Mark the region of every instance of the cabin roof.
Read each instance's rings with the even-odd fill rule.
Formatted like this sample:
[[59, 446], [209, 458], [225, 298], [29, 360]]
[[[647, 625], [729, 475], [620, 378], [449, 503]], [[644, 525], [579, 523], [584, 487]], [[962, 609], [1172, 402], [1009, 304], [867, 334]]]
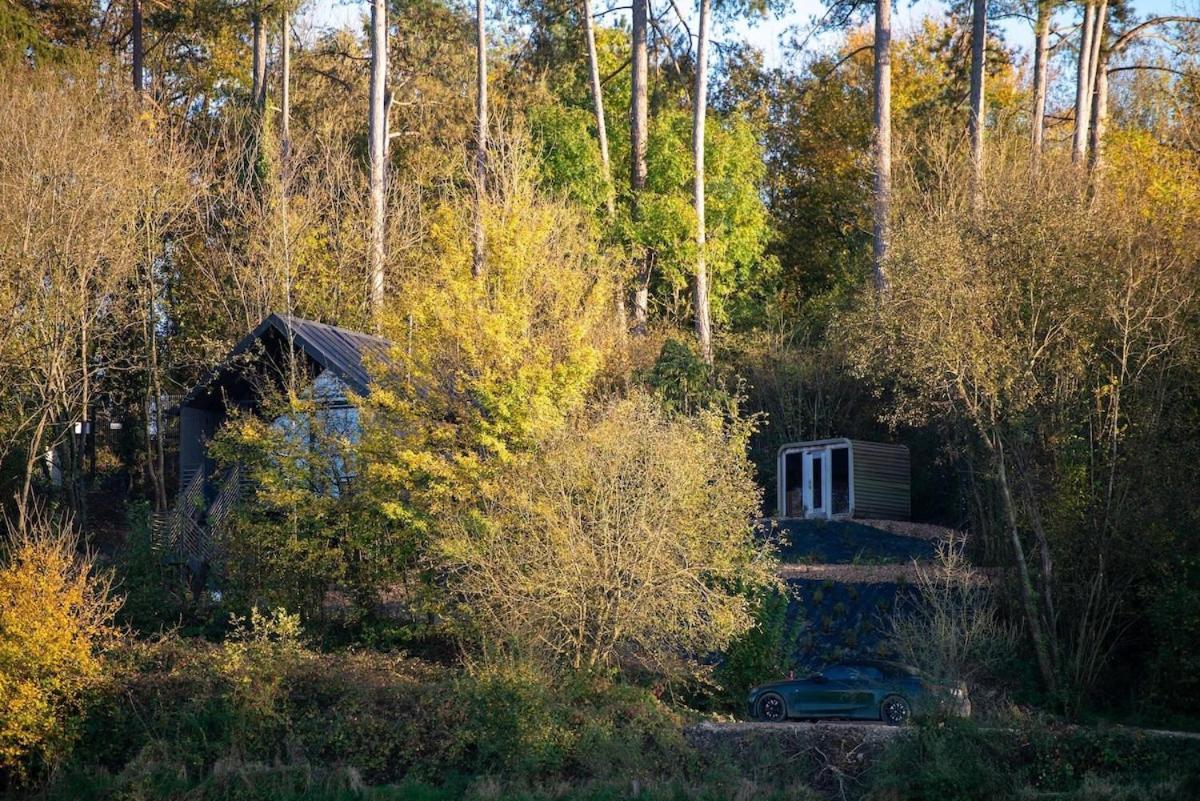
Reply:
[[213, 368], [188, 392], [179, 406], [209, 405], [220, 386], [243, 382], [247, 356], [257, 346], [261, 345], [268, 358], [275, 356], [271, 351], [283, 351], [289, 337], [295, 349], [318, 372], [329, 370], [357, 394], [366, 395], [370, 381], [364, 358], [370, 354], [378, 358], [385, 358], [391, 343], [382, 337], [301, 318], [272, 313], [238, 342], [220, 364]]
[[853, 448], [863, 448], [888, 449], [908, 452], [907, 445], [869, 440], [864, 440], [842, 437], [829, 438], [785, 443], [777, 449], [777, 458], [782, 456], [786, 452], [805, 449], [810, 447], [833, 446], [847, 446]]

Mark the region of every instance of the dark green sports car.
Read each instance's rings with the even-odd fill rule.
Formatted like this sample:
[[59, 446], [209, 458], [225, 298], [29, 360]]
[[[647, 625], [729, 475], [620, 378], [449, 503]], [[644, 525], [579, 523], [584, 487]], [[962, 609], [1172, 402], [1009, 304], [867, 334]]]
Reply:
[[780, 681], [754, 688], [748, 698], [750, 716], [763, 721], [775, 722], [792, 719], [836, 718], [881, 721], [890, 725], [905, 725], [915, 710], [926, 708], [940, 696], [950, 699], [961, 714], [970, 714], [965, 687], [949, 688], [941, 692], [912, 669], [902, 665], [876, 660], [858, 660], [831, 664], [805, 678]]

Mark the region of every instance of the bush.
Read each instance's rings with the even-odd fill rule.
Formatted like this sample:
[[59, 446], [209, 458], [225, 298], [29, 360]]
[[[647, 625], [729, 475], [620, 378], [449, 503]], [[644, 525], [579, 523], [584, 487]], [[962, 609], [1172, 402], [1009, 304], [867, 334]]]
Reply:
[[178, 573], [172, 575], [165, 571], [161, 557], [153, 547], [153, 536], [149, 503], [142, 501], [131, 505], [128, 512], [129, 531], [125, 546], [117, 556], [114, 566], [114, 587], [123, 595], [123, 602], [116, 618], [118, 624], [127, 625], [142, 634], [153, 634], [179, 621], [187, 591], [186, 583]]
[[716, 679], [721, 688], [719, 698], [725, 706], [737, 713], [743, 713], [748, 690], [767, 681], [783, 677], [794, 665], [794, 650], [797, 644], [802, 623], [799, 615], [789, 618], [789, 596], [786, 591], [774, 589], [759, 596], [756, 603], [753, 626], [729, 645], [716, 672]]
[[680, 716], [641, 688], [572, 673], [554, 680], [533, 666], [510, 663], [490, 666], [453, 684], [454, 695], [470, 712], [460, 731], [470, 757], [469, 768], [476, 772], [528, 777], [574, 776], [579, 777], [680, 775], [689, 762], [682, 737]]
[[294, 638], [294, 617], [276, 613], [239, 625], [237, 638], [221, 645], [169, 636], [157, 642], [132, 645], [125, 653], [105, 702], [92, 705], [69, 769], [60, 775], [60, 792], [74, 780], [92, 786], [100, 774], [109, 774], [103, 797], [171, 796], [220, 778], [255, 772], [265, 765], [301, 768], [312, 778], [339, 767], [351, 771], [369, 786], [417, 779], [440, 784], [457, 775], [502, 775], [511, 780], [545, 781], [636, 776], [663, 778], [683, 776], [691, 763], [682, 738], [682, 719], [646, 690], [601, 679], [565, 675], [552, 678], [528, 665], [492, 665], [474, 674], [453, 674], [402, 656], [362, 653], [319, 654], [305, 648]]
[[890, 801], [909, 799], [960, 799], [1051, 798], [1078, 801], [1116, 801], [1120, 799], [1160, 798], [1169, 801], [1192, 799], [1200, 782], [1200, 744], [1190, 738], [1148, 735], [1137, 730], [1078, 727], [1060, 728], [1043, 719], [1029, 720], [1019, 728], [983, 729], [966, 720], [934, 718], [895, 739], [873, 772], [870, 797]]
[[683, 341], [672, 337], [664, 341], [658, 356], [653, 365], [641, 375], [642, 382], [660, 398], [664, 407], [671, 411], [690, 413], [697, 410], [728, 404], [730, 397], [728, 392], [718, 384], [714, 369], [702, 359], [698, 346], [690, 340]]
[[982, 799], [1001, 801], [1015, 796], [1016, 788], [1012, 772], [1005, 764], [1009, 757], [989, 734], [967, 721], [951, 718], [925, 721], [908, 736], [897, 736], [874, 771], [870, 794], [872, 798], [890, 801], [924, 801], [931, 798], [940, 801], [975, 801]]
[[96, 571], [90, 556], [79, 556], [77, 534], [69, 522], [37, 517], [20, 526], [8, 525], [6, 548], [0, 568], [0, 781], [6, 775], [17, 782], [25, 781], [34, 773], [53, 764], [65, 752], [89, 690], [97, 686], [104, 677], [103, 651], [117, 639], [111, 621], [121, 602], [109, 595], [110, 577]]
[[935, 563], [929, 566], [914, 562], [916, 596], [900, 596], [895, 613], [886, 619], [887, 643], [903, 662], [917, 668], [944, 688], [955, 687], [970, 680], [980, 671], [992, 670], [1013, 652], [1016, 638], [1013, 627], [1002, 620], [994, 600], [988, 578], [973, 566], [965, 555], [965, 543], [961, 537], [953, 534], [950, 539], [937, 543]]
[[485, 488], [480, 512], [467, 515], [442, 545], [443, 561], [462, 604], [464, 630], [490, 653], [516, 654], [552, 669], [599, 670], [617, 668], [671, 678], [701, 673], [700, 658], [723, 648], [751, 626], [751, 604], [740, 588], [774, 585], [773, 561], [767, 548], [756, 541], [751, 525], [760, 496], [744, 451], [751, 424], [710, 410], [693, 417], [671, 416], [652, 397], [637, 395], [613, 404], [552, 438], [530, 458], [509, 462]]
[[[222, 586], [227, 604], [245, 611], [256, 605], [292, 608], [310, 621], [321, 618], [327, 592], [336, 585], [355, 585], [352, 554], [364, 544], [363, 529], [370, 529], [369, 518], [357, 519], [355, 497], [337, 494], [337, 466], [353, 465], [352, 448], [330, 416], [320, 415], [311, 399], [269, 398], [264, 415], [237, 415], [221, 428], [210, 447], [211, 455], [226, 467], [237, 466], [255, 488], [240, 504], [220, 534]], [[378, 563], [388, 563], [390, 554], [374, 551]]]

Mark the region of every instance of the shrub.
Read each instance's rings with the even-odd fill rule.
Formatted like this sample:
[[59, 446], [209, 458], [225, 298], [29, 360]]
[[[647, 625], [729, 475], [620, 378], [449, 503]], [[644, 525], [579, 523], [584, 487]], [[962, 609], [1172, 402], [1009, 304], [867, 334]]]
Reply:
[[469, 711], [459, 733], [472, 757], [466, 766], [476, 772], [525, 777], [577, 776], [584, 777], [675, 775], [688, 765], [679, 716], [645, 690], [595, 677], [569, 673], [553, 679], [536, 666], [511, 662], [494, 664], [453, 683], [453, 696]]
[[[256, 605], [294, 609], [310, 621], [320, 617], [326, 593], [336, 584], [353, 583], [351, 555], [367, 522], [354, 520], [354, 500], [337, 494], [336, 466], [351, 463], [351, 448], [344, 435], [327, 417], [319, 414], [311, 398], [268, 398], [265, 416], [238, 415], [222, 427], [210, 446], [211, 455], [225, 466], [238, 466], [254, 488], [220, 533], [223, 558], [220, 568], [226, 604], [246, 611]], [[378, 562], [386, 561], [383, 554], [378, 554]]]
[[728, 403], [730, 395], [717, 382], [713, 368], [703, 360], [696, 345], [691, 340], [683, 341], [672, 337], [665, 340], [655, 362], [641, 377], [646, 386], [655, 392], [666, 409], [687, 413]]
[[396, 274], [395, 305], [383, 321], [384, 331], [396, 345], [373, 366], [373, 387], [362, 407], [364, 425], [362, 490], [373, 497], [383, 517], [422, 545], [445, 518], [457, 512], [494, 465], [535, 446], [583, 407], [617, 337], [615, 302], [620, 279], [618, 261], [600, 245], [587, 216], [567, 203], [545, 199], [536, 186], [537, 166], [526, 138], [520, 134], [495, 140], [491, 197], [482, 210], [486, 244], [486, 277], [472, 275], [472, 206], [449, 197], [430, 213], [424, 235], [403, 260], [406, 266]]
[[965, 555], [962, 538], [953, 538], [938, 544], [935, 563], [931, 565], [916, 564], [915, 596], [899, 595], [897, 611], [886, 618], [888, 644], [901, 659], [946, 686], [955, 686], [970, 679], [977, 671], [994, 666], [1014, 649], [1015, 637], [1012, 628], [1001, 620], [990, 589], [988, 578], [972, 566]]
[[1012, 772], [1004, 764], [1006, 756], [989, 734], [967, 721], [950, 718], [925, 721], [908, 736], [896, 737], [873, 772], [870, 794], [872, 798], [890, 801], [937, 799], [941, 801], [975, 801], [982, 799], [997, 801], [1014, 797], [1016, 790]]
[[129, 531], [125, 547], [118, 553], [114, 566], [113, 587], [123, 595], [123, 602], [116, 618], [117, 624], [126, 625], [143, 634], [152, 634], [179, 621], [183, 607], [181, 601], [187, 594], [187, 585], [178, 573], [173, 575], [164, 569], [161, 555], [154, 550], [149, 503], [142, 501], [131, 505], [128, 512]]
[[453, 589], [462, 599], [464, 630], [488, 651], [520, 654], [547, 666], [589, 670], [618, 667], [666, 676], [695, 675], [698, 657], [723, 648], [752, 625], [751, 604], [740, 588], [774, 584], [771, 553], [756, 541], [750, 524], [760, 499], [744, 449], [751, 424], [707, 410], [694, 417], [670, 416], [651, 397], [637, 395], [612, 404], [553, 438], [530, 458], [513, 461], [485, 486], [480, 512], [467, 515], [441, 546]]
[[78, 536], [69, 522], [38, 516], [21, 525], [8, 525], [6, 548], [0, 568], [0, 772], [21, 781], [60, 758], [72, 738], [73, 725], [89, 692], [104, 676], [102, 653], [117, 637], [111, 621], [121, 602], [109, 594], [110, 577], [97, 571], [90, 557], [78, 554]]
[[764, 682], [784, 676], [794, 666], [794, 654], [802, 622], [798, 615], [789, 618], [789, 596], [786, 591], [775, 589], [759, 595], [755, 606], [753, 626], [729, 645], [716, 672], [716, 678], [721, 688], [720, 699], [735, 712], [742, 712], [749, 689]]
[[[268, 783], [301, 773], [311, 778], [336, 769], [351, 771], [366, 785], [421, 780], [442, 784], [458, 775], [503, 775], [507, 781], [543, 781], [640, 776], [659, 779], [684, 776], [692, 764], [682, 736], [682, 719], [647, 690], [592, 677], [564, 675], [552, 678], [531, 665], [493, 664], [473, 674], [450, 674], [418, 661], [392, 655], [361, 653], [317, 654], [302, 647], [288, 632], [294, 617], [277, 615], [243, 631], [236, 641], [220, 645], [174, 637], [130, 647], [106, 703], [94, 704], [68, 769], [60, 773], [57, 792], [66, 798], [88, 793], [67, 791], [76, 783], [103, 786], [94, 797], [174, 797], [202, 786], [201, 798], [241, 776], [255, 776]], [[263, 765], [288, 769], [278, 774], [263, 773]]]

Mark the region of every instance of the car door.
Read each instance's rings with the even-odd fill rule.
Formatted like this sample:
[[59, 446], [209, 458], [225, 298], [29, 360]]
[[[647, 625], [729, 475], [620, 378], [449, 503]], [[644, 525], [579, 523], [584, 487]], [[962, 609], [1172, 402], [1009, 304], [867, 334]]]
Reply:
[[839, 666], [831, 666], [798, 684], [793, 693], [791, 706], [795, 714], [818, 716], [824, 715], [835, 716], [841, 715], [854, 708], [855, 678], [855, 671]]
[[841, 715], [850, 713], [864, 705], [863, 694], [869, 692], [865, 676], [858, 667], [841, 665], [828, 668], [825, 672], [828, 690], [828, 713]]
[[815, 673], [804, 680], [796, 682], [793, 687], [789, 699], [789, 706], [793, 715], [800, 716], [817, 716], [829, 714], [835, 706], [839, 688], [822, 673]]
[[846, 686], [843, 702], [846, 713], [852, 715], [863, 714], [873, 718], [877, 713], [879, 695], [884, 683], [883, 673], [877, 668], [870, 666], [854, 666], [850, 671], [850, 677], [846, 682]]

